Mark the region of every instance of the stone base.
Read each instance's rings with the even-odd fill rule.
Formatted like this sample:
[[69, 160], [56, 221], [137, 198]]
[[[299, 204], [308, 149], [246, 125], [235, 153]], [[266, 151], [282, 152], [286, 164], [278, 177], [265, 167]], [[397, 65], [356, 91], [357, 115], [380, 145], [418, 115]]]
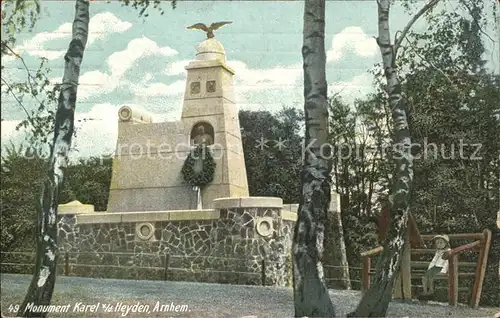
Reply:
[[[292, 277], [291, 264], [291, 249], [296, 213], [283, 210], [282, 200], [278, 198], [254, 197], [215, 199], [214, 204], [218, 209], [179, 211], [118, 212], [109, 213], [99, 212], [88, 214], [62, 214], [59, 223], [59, 242], [61, 254], [68, 252], [70, 275], [107, 278], [142, 279], [159, 279], [257, 285], [262, 283], [264, 277], [264, 285], [290, 286]], [[263, 276], [262, 269], [262, 260], [265, 266]]]

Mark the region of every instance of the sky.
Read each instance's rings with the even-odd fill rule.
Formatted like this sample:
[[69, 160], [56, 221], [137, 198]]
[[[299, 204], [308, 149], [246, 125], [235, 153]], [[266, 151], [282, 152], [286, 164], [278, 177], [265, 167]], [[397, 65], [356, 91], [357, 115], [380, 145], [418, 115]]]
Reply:
[[[90, 5], [90, 32], [82, 63], [76, 110], [76, 119], [88, 118], [93, 120], [77, 123], [77, 135], [72, 144], [79, 150], [71, 153], [72, 157], [111, 154], [116, 146], [118, 123], [117, 111], [123, 105], [139, 105], [152, 114], [155, 122], [180, 120], [186, 75], [185, 65], [195, 57], [195, 46], [207, 37], [203, 31], [185, 29], [189, 25], [199, 22], [207, 24], [218, 21], [234, 21], [215, 32], [215, 36], [225, 47], [228, 63], [236, 72], [234, 79], [237, 108], [247, 110], [261, 110], [278, 111], [283, 105], [303, 108], [302, 45], [303, 1], [180, 1], [174, 11], [168, 2], [163, 3], [164, 16], [151, 8], [148, 18], [140, 17], [137, 10], [117, 2], [92, 1]], [[330, 93], [339, 93], [347, 102], [373, 92], [372, 77], [368, 71], [382, 59], [374, 39], [377, 33], [377, 14], [376, 1], [327, 1], [326, 19], [327, 80]], [[18, 35], [15, 49], [24, 59], [29, 68], [37, 69], [42, 56], [49, 60], [51, 84], [60, 82], [63, 74], [64, 58], [71, 36], [71, 28], [74, 15], [74, 1], [54, 1], [42, 0], [42, 14], [34, 30]], [[15, 131], [15, 127], [24, 114], [13, 98], [2, 94], [1, 110], [2, 114], [1, 141], [12, 140], [20, 142], [23, 132]], [[391, 33], [403, 29], [410, 17], [396, 2], [390, 15]], [[2, 58], [2, 64], [6, 67], [5, 76], [12, 80], [23, 80], [22, 62], [14, 58]], [[489, 67], [500, 70], [498, 39], [496, 43], [487, 42]], [[413, 26], [415, 31], [424, 30], [426, 21], [422, 19]], [[500, 39], [492, 30], [487, 30], [493, 38]], [[452, 9], [455, 2], [447, 3], [447, 8]]]

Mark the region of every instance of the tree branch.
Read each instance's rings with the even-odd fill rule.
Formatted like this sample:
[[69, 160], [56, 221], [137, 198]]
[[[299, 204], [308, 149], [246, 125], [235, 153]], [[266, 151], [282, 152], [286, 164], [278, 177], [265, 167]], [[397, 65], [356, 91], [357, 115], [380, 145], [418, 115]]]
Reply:
[[423, 61], [429, 65], [443, 75], [449, 82], [452, 86], [454, 88], [458, 91], [460, 91], [460, 90], [446, 74], [444, 71], [437, 67], [431, 62], [427, 60], [418, 52], [414, 49], [412, 48], [410, 49]]
[[[35, 91], [33, 84], [31, 80], [33, 77], [30, 72], [30, 70], [27, 66], [24, 60], [20, 55], [13, 51], [13, 49], [7, 44], [3, 45], [17, 58], [20, 59], [27, 73], [28, 77], [28, 83], [30, 87], [31, 91], [31, 92]], [[42, 104], [35, 94], [31, 94], [39, 104]]]
[[460, 5], [461, 4], [466, 7], [466, 8], [470, 14], [474, 23], [476, 24], [482, 34], [486, 36], [491, 42], [496, 43], [496, 41], [489, 36], [481, 27], [480, 23], [475, 18], [471, 8], [468, 5], [465, 1], [460, 1]]
[[394, 56], [396, 56], [398, 50], [402, 42], [413, 25], [421, 16], [436, 5], [440, 0], [430, 0], [425, 6], [420, 9], [420, 11], [415, 14], [405, 27], [401, 33], [401, 34], [395, 41], [395, 43], [393, 47]]
[[26, 114], [27, 115], [27, 119], [34, 128], [36, 126], [32, 120], [32, 119], [24, 105], [22, 103], [13, 91], [13, 89], [11, 85], [2, 77], [1, 79], [4, 84], [8, 87], [8, 92], [10, 92], [17, 102], [21, 107]]

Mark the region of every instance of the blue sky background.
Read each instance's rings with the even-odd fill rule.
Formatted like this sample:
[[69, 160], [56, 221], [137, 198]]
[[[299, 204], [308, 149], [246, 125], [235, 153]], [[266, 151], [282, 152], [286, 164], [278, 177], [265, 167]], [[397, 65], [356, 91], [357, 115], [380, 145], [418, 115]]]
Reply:
[[[186, 26], [199, 22], [209, 23], [228, 20], [234, 23], [215, 32], [217, 38], [225, 47], [229, 65], [235, 69], [236, 100], [240, 109], [276, 111], [284, 104], [302, 108], [302, 31], [303, 1], [180, 1], [174, 11], [166, 1], [163, 5], [165, 12], [163, 16], [152, 8], [148, 18], [138, 17], [138, 10], [114, 2], [92, 2], [90, 6], [91, 19], [89, 40], [82, 65], [77, 105], [77, 118], [92, 118], [96, 120], [78, 125], [78, 135], [74, 143], [80, 151], [72, 156], [100, 155], [114, 151], [117, 134], [117, 109], [126, 103], [140, 105], [153, 114], [156, 121], [179, 120], [186, 77], [184, 67], [195, 55], [195, 46], [206, 37], [202, 31], [186, 30]], [[372, 91], [372, 77], [367, 71], [381, 59], [373, 36], [377, 35], [377, 10], [375, 1], [327, 1], [326, 46], [328, 53], [327, 76], [330, 92], [339, 92], [348, 102]], [[63, 57], [69, 43], [74, 12], [74, 1], [42, 1], [42, 15], [33, 32], [20, 34], [15, 51], [22, 55], [29, 67], [37, 68], [40, 55], [49, 58], [51, 82], [56, 83], [61, 80], [64, 63]], [[2, 139], [20, 140], [20, 133], [13, 130], [16, 124], [23, 116], [23, 112], [10, 96], [2, 96]], [[486, 41], [491, 68], [499, 70], [498, 37], [492, 19], [491, 28], [487, 31], [497, 42]], [[410, 18], [397, 3], [392, 9], [390, 22], [393, 36], [396, 30], [401, 30]], [[14, 59], [5, 57], [2, 62], [7, 68], [8, 78], [23, 80], [22, 64]], [[425, 18], [414, 26], [415, 31], [425, 28]], [[446, 3], [447, 9], [452, 10], [456, 2]], [[424, 1], [418, 1], [417, 6], [423, 5]]]

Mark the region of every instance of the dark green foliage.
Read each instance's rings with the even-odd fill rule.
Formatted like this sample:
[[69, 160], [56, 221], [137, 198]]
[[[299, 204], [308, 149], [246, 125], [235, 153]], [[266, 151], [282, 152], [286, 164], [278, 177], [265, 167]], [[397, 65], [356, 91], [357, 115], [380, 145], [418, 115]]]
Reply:
[[[405, 88], [409, 104], [413, 111], [409, 117], [413, 141], [427, 147], [414, 151], [421, 158], [415, 161], [415, 185], [412, 195], [412, 211], [424, 233], [443, 233], [482, 232], [486, 227], [496, 233], [496, 213], [500, 205], [500, 133], [498, 111], [498, 102], [500, 98], [500, 77], [485, 68], [483, 36], [482, 29], [487, 22], [484, 18], [485, 3], [473, 0], [465, 2], [470, 16], [461, 16], [454, 12], [433, 17], [432, 26], [425, 34], [411, 33], [400, 62], [410, 64], [410, 71], [406, 75]], [[491, 248], [481, 305], [500, 305], [498, 266], [500, 259], [500, 242], [494, 240]], [[463, 260], [468, 260], [471, 255], [466, 255]]]
[[[216, 164], [212, 156], [211, 151], [207, 146], [203, 145], [199, 145], [191, 152], [189, 154], [185, 161], [181, 170], [185, 181], [190, 185], [194, 187], [202, 187], [208, 184], [213, 181], [215, 170]], [[199, 162], [201, 161], [200, 167], [201, 171], [196, 171], [196, 166]]]
[[77, 200], [85, 204], [93, 204], [96, 211], [106, 211], [107, 204], [112, 171], [112, 158], [102, 158], [92, 157], [87, 159], [81, 159], [76, 163], [69, 166], [65, 172], [64, 186], [60, 194], [60, 203], [67, 203], [74, 200]]
[[36, 203], [39, 199], [39, 190], [42, 184], [42, 178], [45, 172], [46, 164], [45, 160], [36, 155], [36, 152], [31, 149], [16, 148], [12, 146], [7, 148], [7, 154], [2, 157], [0, 177], [1, 181], [1, 186], [0, 190], [1, 196], [1, 232], [0, 247], [2, 252], [11, 251], [15, 249], [34, 250], [36, 213]]
[[[1, 250], [5, 252], [17, 250], [34, 250], [36, 213], [36, 205], [39, 200], [39, 194], [46, 171], [47, 161], [35, 155], [31, 149], [17, 149], [10, 147], [7, 155], [2, 157], [1, 183], [1, 218], [2, 224], [1, 241]], [[90, 158], [68, 166], [66, 171], [63, 189], [60, 194], [60, 205], [73, 200], [78, 200], [86, 204], [93, 204], [96, 211], [105, 211], [108, 199], [111, 176], [112, 159]]]
[[[304, 119], [302, 111], [292, 107], [285, 107], [275, 115], [265, 111], [239, 111], [239, 117], [249, 190], [251, 196], [273, 196], [283, 198], [284, 203], [294, 204], [299, 202], [300, 186], [300, 174], [302, 162], [302, 143], [303, 139], [300, 135], [300, 130]], [[268, 140], [264, 145], [260, 142]], [[280, 147], [280, 139], [283, 143]]]
[[[139, 9], [139, 16], [143, 17], [145, 18], [149, 16], [148, 10], [151, 6], [158, 11], [162, 16], [164, 13], [164, 11], [162, 7], [161, 8], [161, 3], [166, 1], [158, 0], [120, 0], [123, 4], [125, 6], [130, 6], [135, 9]], [[177, 0], [170, 0], [171, 5], [172, 9], [175, 9], [177, 5]]]
[[[462, 16], [456, 12], [444, 12], [439, 15], [431, 15], [428, 31], [424, 34], [410, 33], [408, 40], [401, 49], [398, 67], [402, 68], [403, 90], [408, 105], [411, 140], [421, 146], [412, 148], [416, 157], [414, 182], [410, 200], [412, 214], [416, 217], [421, 233], [461, 233], [480, 232], [487, 228], [492, 229], [498, 240], [493, 239], [483, 290], [481, 305], [498, 306], [500, 302], [498, 268], [500, 257], [500, 243], [495, 223], [496, 213], [500, 204], [500, 137], [498, 101], [500, 97], [500, 79], [483, 67], [482, 42], [481, 32], [476, 22], [484, 23], [483, 15], [474, 12], [475, 17], [482, 16], [474, 22], [470, 16]], [[381, 78], [380, 65], [373, 70], [378, 93], [352, 105], [345, 105], [339, 100], [332, 100], [332, 144], [344, 144], [344, 150], [335, 149], [346, 156], [347, 148], [359, 147], [361, 155], [335, 159], [334, 170], [337, 190], [341, 195], [342, 216], [349, 264], [358, 268], [362, 263], [358, 253], [378, 245], [374, 229], [373, 217], [380, 213], [381, 203], [386, 197], [391, 186], [393, 167], [390, 161], [392, 149], [387, 147], [392, 138], [392, 124]], [[363, 142], [369, 135], [372, 153], [380, 149], [378, 160], [371, 160], [368, 152], [363, 152]], [[360, 279], [359, 271], [351, 270], [351, 279]], [[480, 158], [472, 161], [471, 157], [478, 147], [471, 144], [482, 144], [475, 156]], [[462, 160], [459, 152], [460, 142], [464, 143]], [[451, 148], [455, 146], [455, 158], [450, 158]], [[358, 129], [358, 140], [354, 139], [356, 122]], [[482, 7], [480, 2], [475, 0], [469, 3]], [[461, 260], [472, 261], [468, 253]], [[373, 193], [368, 185], [374, 181]], [[437, 144], [436, 152], [431, 144]]]
[[[333, 165], [334, 182], [333, 187], [340, 196], [342, 222], [348, 262], [351, 267], [359, 267], [361, 263], [360, 253], [377, 245], [376, 227], [373, 220], [380, 208], [380, 204], [377, 194], [387, 190], [386, 158], [383, 154], [385, 148], [391, 140], [386, 130], [387, 120], [383, 101], [379, 95], [375, 95], [364, 101], [356, 100], [352, 107], [336, 97], [330, 99], [331, 132], [330, 141], [334, 148], [335, 153]], [[350, 270], [350, 276], [353, 281], [361, 280], [361, 272], [357, 270]], [[359, 283], [353, 282], [353, 288], [359, 288]]]

